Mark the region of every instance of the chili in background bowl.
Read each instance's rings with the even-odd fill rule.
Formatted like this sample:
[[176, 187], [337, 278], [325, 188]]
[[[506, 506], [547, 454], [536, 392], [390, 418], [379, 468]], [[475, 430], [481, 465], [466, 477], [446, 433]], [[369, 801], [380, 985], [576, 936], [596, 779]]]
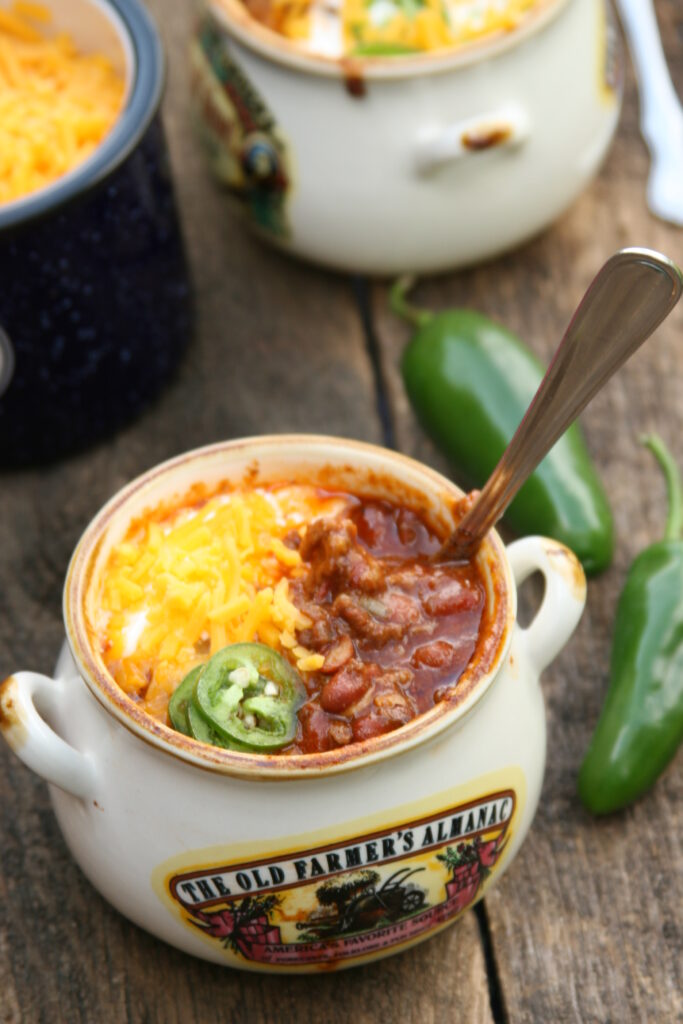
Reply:
[[[368, 445], [325, 437], [283, 436], [229, 442], [191, 452], [149, 471], [117, 494], [89, 525], [73, 556], [65, 585], [64, 608], [67, 638], [54, 679], [22, 672], [8, 678], [0, 690], [0, 725], [7, 741], [25, 762], [50, 782], [52, 802], [66, 840], [85, 874], [112, 904], [141, 926], [182, 949], [216, 962], [250, 969], [304, 971], [349, 966], [395, 952], [438, 931], [479, 898], [510, 863], [529, 828], [539, 798], [545, 757], [545, 721], [538, 675], [568, 639], [582, 611], [586, 586], [579, 563], [565, 547], [543, 538], [526, 538], [506, 550], [493, 532], [477, 555], [490, 606], [488, 633], [450, 698], [391, 733], [320, 754], [256, 755], [209, 746], [176, 732], [147, 714], [116, 685], [90, 641], [85, 610], [108, 553], [137, 515], [199, 482], [287, 479], [312, 481], [393, 500], [417, 509], [445, 535], [462, 492], [439, 474], [403, 456]], [[516, 624], [516, 586], [535, 570], [546, 576], [546, 594], [533, 622], [525, 631]]]
[[0, 206], [0, 275], [4, 284], [0, 295], [0, 465], [14, 466], [54, 459], [109, 434], [139, 412], [159, 390], [173, 370], [190, 337], [192, 318], [190, 286], [159, 109], [164, 83], [164, 57], [156, 28], [140, 0], [49, 0], [55, 29], [66, 30], [83, 52], [102, 52], [126, 78], [126, 100], [116, 124], [90, 157], [45, 188]]

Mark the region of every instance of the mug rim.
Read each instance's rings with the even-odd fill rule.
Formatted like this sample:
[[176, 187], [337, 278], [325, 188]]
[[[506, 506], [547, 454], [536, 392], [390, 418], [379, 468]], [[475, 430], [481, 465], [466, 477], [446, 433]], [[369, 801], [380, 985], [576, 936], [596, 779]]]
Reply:
[[381, 56], [329, 56], [307, 52], [293, 40], [270, 29], [251, 15], [242, 0], [208, 0], [208, 8], [212, 17], [223, 29], [256, 54], [272, 62], [300, 72], [350, 80], [398, 80], [461, 69], [486, 58], [493, 58], [522, 43], [554, 19], [572, 0], [539, 0], [536, 9], [529, 13], [521, 25], [508, 32], [501, 30], [458, 47], [407, 55]]
[[[497, 532], [491, 530], [484, 543], [487, 557], [501, 575], [494, 594], [489, 579], [486, 590], [495, 597], [495, 609], [491, 627], [492, 651], [484, 648], [458, 679], [470, 684], [451, 700], [438, 703], [398, 729], [378, 737], [317, 754], [256, 754], [239, 752], [200, 743], [154, 718], [120, 688], [93, 653], [86, 621], [85, 605], [92, 579], [95, 561], [113, 519], [130, 501], [166, 475], [171, 482], [175, 473], [189, 464], [228, 454], [253, 456], [251, 466], [262, 448], [272, 460], [276, 448], [285, 447], [302, 454], [320, 448], [319, 471], [332, 464], [324, 452], [329, 449], [384, 460], [386, 480], [399, 479], [390, 466], [396, 462], [416, 478], [423, 478], [424, 493], [428, 493], [427, 480], [444, 498], [459, 499], [464, 494], [456, 485], [431, 468], [404, 455], [369, 443], [323, 435], [292, 434], [249, 437], [219, 442], [185, 452], [150, 468], [119, 490], [92, 518], [75, 548], [68, 567], [63, 594], [63, 615], [69, 649], [85, 685], [103, 708], [131, 733], [158, 750], [199, 768], [247, 779], [316, 778], [362, 768], [412, 749], [459, 723], [483, 698], [499, 674], [509, 650], [516, 619], [516, 589], [505, 547]], [[351, 468], [361, 474], [370, 467], [359, 462]], [[229, 459], [225, 468], [224, 479], [230, 479]]]
[[165, 60], [160, 38], [153, 19], [139, 0], [89, 0], [92, 6], [102, 8], [117, 30], [123, 32], [130, 51], [132, 68], [125, 105], [111, 130], [88, 158], [46, 186], [10, 202], [0, 205], [0, 231], [20, 226], [57, 211], [74, 199], [89, 191], [110, 176], [128, 157], [140, 143], [160, 105], [165, 79]]

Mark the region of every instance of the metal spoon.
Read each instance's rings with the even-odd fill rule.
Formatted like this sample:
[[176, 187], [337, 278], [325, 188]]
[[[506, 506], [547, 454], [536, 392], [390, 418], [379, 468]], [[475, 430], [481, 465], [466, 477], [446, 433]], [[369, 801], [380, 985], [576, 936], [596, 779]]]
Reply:
[[603, 266], [585, 294], [521, 423], [488, 481], [437, 556], [466, 560], [475, 553], [482, 539], [500, 518], [522, 485], [559, 438], [603, 385], [652, 333], [674, 307], [683, 290], [683, 272], [664, 255], [647, 249], [629, 248], [617, 252]]

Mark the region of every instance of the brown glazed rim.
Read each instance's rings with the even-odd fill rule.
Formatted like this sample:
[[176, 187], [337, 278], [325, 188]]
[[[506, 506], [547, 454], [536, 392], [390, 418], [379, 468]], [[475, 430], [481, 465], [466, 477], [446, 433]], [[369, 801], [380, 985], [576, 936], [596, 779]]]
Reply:
[[212, 15], [222, 28], [246, 46], [263, 57], [297, 70], [325, 76], [352, 79], [400, 79], [446, 71], [466, 66], [485, 58], [493, 57], [515, 46], [544, 27], [572, 0], [538, 0], [537, 7], [528, 14], [516, 29], [506, 32], [501, 30], [459, 47], [405, 56], [356, 56], [334, 57], [308, 53], [298, 44], [264, 25], [251, 15], [241, 0], [208, 0]]
[[[440, 703], [397, 730], [386, 735], [319, 754], [258, 755], [236, 752], [203, 744], [172, 729], [147, 714], [116, 683], [91, 648], [86, 621], [85, 605], [99, 548], [114, 517], [136, 495], [154, 481], [201, 457], [237, 453], [259, 459], [258, 448], [288, 448], [309, 455], [314, 447], [321, 446], [320, 473], [330, 461], [323, 450], [333, 447], [350, 460], [355, 452], [382, 458], [385, 480], [395, 478], [390, 466], [399, 464], [420, 477], [427, 478], [444, 499], [457, 500], [464, 493], [439, 473], [407, 457], [367, 443], [318, 435], [265, 435], [223, 442], [190, 451], [151, 468], [115, 494], [89, 524], [75, 550], [68, 568], [63, 597], [63, 609], [68, 645], [85, 684], [104, 709], [139, 738], [166, 753], [198, 767], [230, 775], [252, 779], [316, 778], [362, 767], [412, 748], [460, 721], [484, 695], [501, 668], [509, 646], [516, 615], [516, 591], [504, 546], [494, 530], [485, 542], [487, 560], [496, 566], [495, 578], [488, 581], [489, 588], [495, 585], [494, 608], [489, 634], [475, 661], [462, 673], [453, 698]], [[359, 478], [372, 475], [367, 467], [359, 466]], [[225, 476], [230, 478], [230, 466], [227, 462]]]

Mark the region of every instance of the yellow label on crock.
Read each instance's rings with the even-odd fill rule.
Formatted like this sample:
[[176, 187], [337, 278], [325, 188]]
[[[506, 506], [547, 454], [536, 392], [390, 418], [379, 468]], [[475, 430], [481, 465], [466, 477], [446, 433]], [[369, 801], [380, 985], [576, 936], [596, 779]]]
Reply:
[[158, 867], [151, 880], [162, 901], [189, 928], [217, 949], [225, 950], [227, 960], [258, 969], [303, 969], [365, 962], [425, 938], [445, 926], [481, 897], [503, 863], [520, 819], [525, 791], [523, 773], [515, 767], [483, 777], [465, 788], [447, 790], [424, 801], [325, 830], [294, 837], [289, 841], [264, 841], [215, 847], [178, 856]]

